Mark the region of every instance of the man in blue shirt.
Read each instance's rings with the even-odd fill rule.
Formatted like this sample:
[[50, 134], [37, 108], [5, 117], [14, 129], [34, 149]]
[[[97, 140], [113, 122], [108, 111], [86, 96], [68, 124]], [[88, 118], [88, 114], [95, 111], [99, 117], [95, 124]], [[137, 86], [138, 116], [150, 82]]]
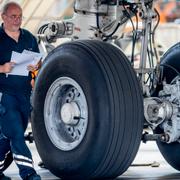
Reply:
[[[33, 163], [32, 156], [25, 142], [24, 133], [26, 129], [28, 124], [28, 120], [30, 113], [30, 96], [32, 88], [30, 83], [31, 81], [31, 75], [26, 76], [14, 75], [7, 75], [13, 68], [16, 64], [11, 59], [12, 51], [20, 53], [24, 50], [28, 50], [36, 52], [39, 52], [38, 45], [36, 40], [34, 36], [28, 31], [20, 28], [22, 20], [22, 9], [18, 4], [14, 2], [10, 2], [5, 5], [3, 9], [1, 14], [3, 22], [0, 28], [0, 102], [1, 106], [0, 117], [0, 180], [9, 180], [11, 179], [3, 174], [4, 167], [9, 153], [12, 152], [13, 156], [13, 159], [18, 166], [21, 178], [25, 180], [41, 180], [40, 176], [36, 172], [33, 167]], [[30, 65], [26, 68], [30, 71], [35, 69], [35, 66]]]

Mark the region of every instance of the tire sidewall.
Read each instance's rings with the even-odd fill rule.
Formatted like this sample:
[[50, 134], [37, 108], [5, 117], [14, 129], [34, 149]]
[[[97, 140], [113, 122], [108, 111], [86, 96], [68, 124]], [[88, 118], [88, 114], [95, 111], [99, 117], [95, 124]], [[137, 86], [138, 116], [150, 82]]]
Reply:
[[[35, 86], [35, 91], [38, 95], [38, 99], [34, 102], [33, 106], [37, 107], [32, 116], [36, 116], [37, 121], [32, 123], [37, 124], [33, 127], [36, 139], [35, 140], [39, 152], [43, 160], [47, 165], [51, 163], [49, 167], [54, 170], [58, 163], [58, 165], [62, 175], [64, 170], [60, 168], [70, 165], [69, 166], [71, 173], [73, 173], [73, 169], [77, 171], [78, 167], [81, 172], [80, 166], [83, 170], [86, 176], [86, 168], [88, 172], [90, 167], [93, 171], [92, 167], [96, 168], [97, 164], [95, 163], [101, 161], [103, 152], [105, 153], [107, 143], [110, 131], [104, 132], [104, 129], [109, 129], [105, 127], [110, 126], [109, 122], [109, 113], [107, 113], [111, 110], [107, 108], [109, 102], [108, 93], [106, 90], [107, 88], [105, 84], [104, 79], [98, 66], [91, 60], [91, 56], [88, 57], [86, 53], [77, 49], [71, 50], [71, 54], [69, 54], [68, 47], [63, 46], [63, 48], [59, 47], [48, 56], [48, 60], [44, 65], [37, 80], [37, 86]], [[44, 100], [47, 92], [51, 84], [59, 77], [69, 77], [73, 79], [80, 85], [83, 90], [87, 100], [88, 108], [88, 124], [87, 131], [84, 138], [77, 148], [67, 152], [60, 150], [53, 145], [48, 136], [44, 124], [43, 114], [44, 104]], [[41, 144], [41, 138], [46, 140], [43, 145], [39, 146]], [[47, 152], [53, 152], [50, 157], [47, 157]], [[95, 159], [95, 162], [89, 161], [89, 164], [87, 159]], [[42, 131], [37, 133], [36, 127]], [[38, 82], [43, 82], [47, 82], [43, 84]], [[46, 68], [46, 71], [42, 70]], [[103, 120], [103, 123], [99, 122]], [[43, 150], [46, 149], [46, 152]], [[61, 156], [61, 158], [57, 157]], [[57, 172], [53, 172], [56, 174]]]

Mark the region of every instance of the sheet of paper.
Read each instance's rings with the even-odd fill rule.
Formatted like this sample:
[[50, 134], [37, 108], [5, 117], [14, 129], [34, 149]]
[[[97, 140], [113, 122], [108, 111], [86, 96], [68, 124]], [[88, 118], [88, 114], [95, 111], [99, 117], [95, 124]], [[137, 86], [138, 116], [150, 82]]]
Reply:
[[31, 63], [32, 65], [36, 65], [42, 57], [42, 54], [40, 53], [35, 52], [26, 50], [25, 50], [21, 53], [24, 54], [31, 56], [32, 60], [31, 58]]
[[21, 53], [20, 53], [13, 51], [12, 54], [11, 58], [11, 62], [15, 62], [15, 64], [11, 72], [7, 74], [14, 75], [28, 76], [29, 73], [27, 69], [27, 66], [31, 64], [32, 65], [36, 65], [41, 58], [42, 58], [42, 55], [39, 53], [34, 52], [25, 50]]

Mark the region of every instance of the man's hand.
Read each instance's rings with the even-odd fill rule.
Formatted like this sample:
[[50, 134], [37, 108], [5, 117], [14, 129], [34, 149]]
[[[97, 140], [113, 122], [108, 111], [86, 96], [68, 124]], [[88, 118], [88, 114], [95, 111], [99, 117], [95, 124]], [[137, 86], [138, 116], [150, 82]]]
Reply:
[[1, 73], [7, 73], [11, 72], [11, 71], [13, 68], [15, 64], [14, 62], [9, 62], [5, 63], [5, 64], [1, 66]]
[[39, 60], [39, 62], [35, 65], [33, 65], [31, 64], [27, 66], [27, 70], [31, 72], [37, 71], [39, 68], [40, 70], [40, 68], [42, 64], [41, 60]]
[[31, 64], [27, 66], [27, 70], [31, 72], [33, 72], [37, 70], [38, 70], [38, 65], [31, 65]]

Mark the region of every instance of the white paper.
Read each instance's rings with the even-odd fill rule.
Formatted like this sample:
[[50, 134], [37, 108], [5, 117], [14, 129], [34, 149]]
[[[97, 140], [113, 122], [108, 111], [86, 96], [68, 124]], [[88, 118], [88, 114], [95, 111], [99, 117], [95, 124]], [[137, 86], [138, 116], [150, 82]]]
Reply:
[[29, 72], [27, 69], [27, 66], [30, 65], [36, 65], [38, 62], [42, 57], [43, 56], [39, 53], [34, 52], [25, 50], [21, 53], [20, 53], [13, 51], [12, 54], [11, 58], [11, 62], [15, 62], [15, 64], [11, 72], [7, 74], [13, 75], [28, 76]]
[[32, 65], [36, 65], [42, 57], [42, 54], [40, 53], [35, 52], [26, 50], [25, 50], [21, 53], [31, 56], [32, 60], [31, 58], [31, 63]]

